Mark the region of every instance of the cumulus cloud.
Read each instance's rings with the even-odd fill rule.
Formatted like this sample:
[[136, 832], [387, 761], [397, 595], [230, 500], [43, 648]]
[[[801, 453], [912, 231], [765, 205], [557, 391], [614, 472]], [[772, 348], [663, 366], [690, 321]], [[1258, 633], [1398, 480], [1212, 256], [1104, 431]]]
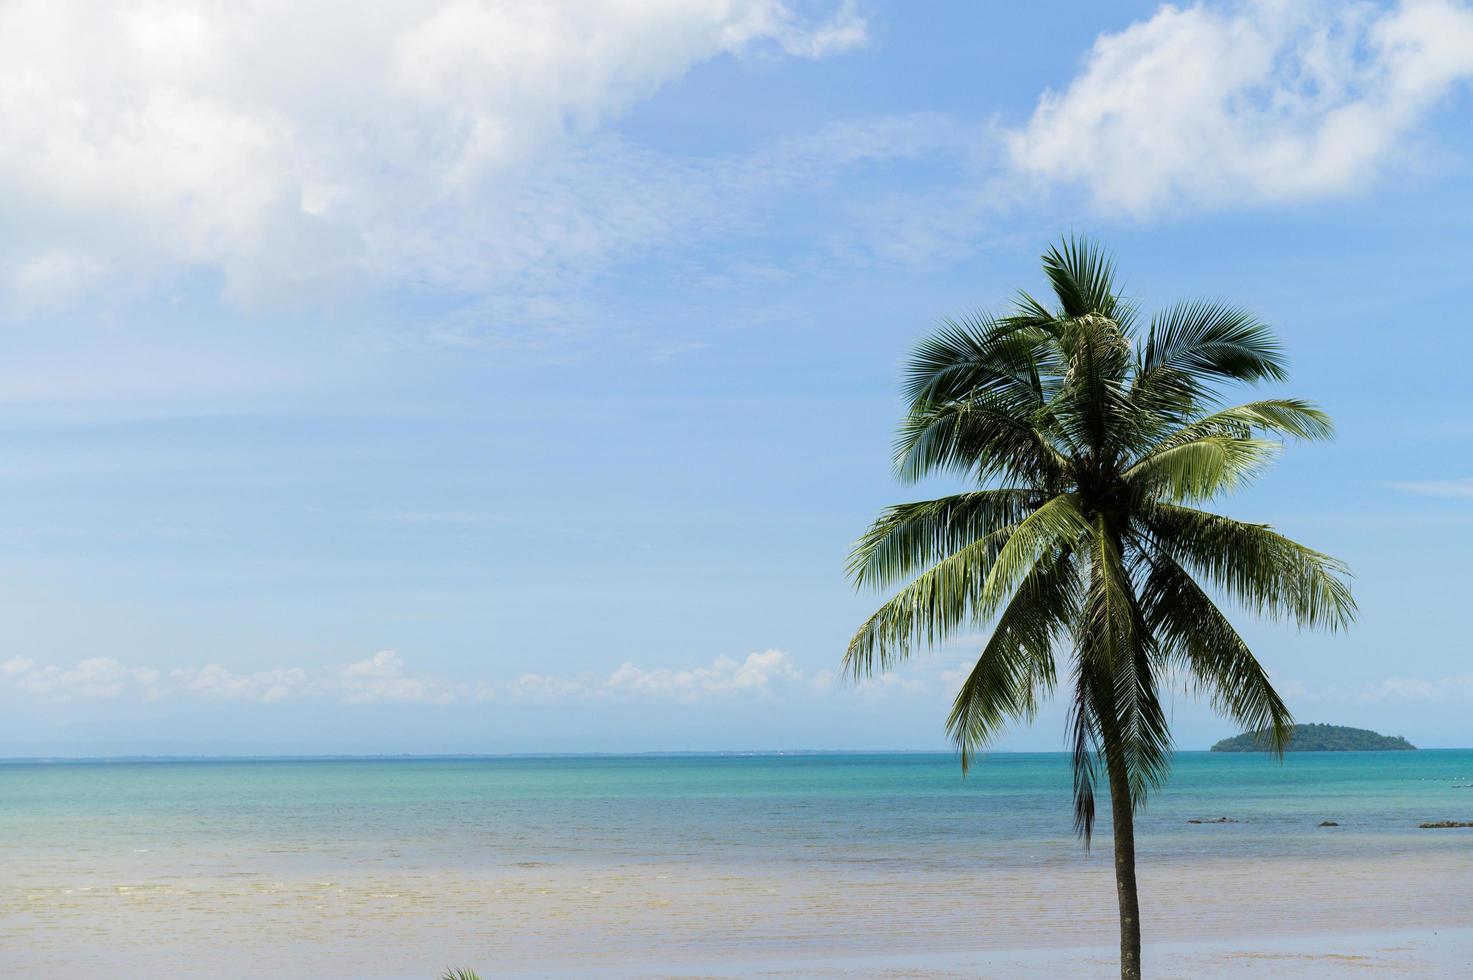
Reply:
[[505, 685], [503, 689], [504, 694], [511, 699], [541, 702], [586, 698], [595, 693], [598, 688], [586, 677], [574, 677], [527, 672], [520, 675]]
[[37, 664], [32, 658], [17, 656], [0, 663], [0, 681], [6, 681], [15, 691], [49, 701], [108, 700], [129, 696], [150, 700], [172, 695], [184, 695], [270, 702], [307, 693], [313, 689], [315, 682], [302, 668], [289, 668], [250, 673], [237, 673], [217, 664], [165, 671], [147, 666], [129, 666], [112, 657], [84, 658], [71, 667]]
[[687, 668], [643, 667], [627, 660], [606, 677], [591, 675], [570, 676], [530, 673], [522, 675], [502, 687], [501, 693], [518, 700], [541, 700], [596, 699], [668, 701], [688, 703], [715, 697], [769, 697], [780, 693], [822, 689], [823, 685], [814, 683], [828, 675], [810, 674], [802, 670], [787, 651], [770, 649], [751, 653], [741, 659], [720, 655], [708, 664]]
[[[19, 655], [0, 663], [0, 693], [8, 690], [48, 701], [132, 698], [193, 698], [269, 703], [298, 698], [326, 698], [352, 704], [446, 704], [497, 701], [544, 703], [571, 701], [638, 701], [692, 703], [709, 699], [823, 695], [834, 688], [832, 672], [805, 672], [785, 650], [768, 649], [737, 658], [722, 655], [707, 664], [683, 668], [642, 666], [626, 661], [608, 675], [524, 673], [509, 680], [456, 680], [413, 670], [395, 650], [384, 650], [337, 668], [282, 667], [242, 673], [216, 663], [168, 670], [128, 666], [111, 657], [86, 658], [72, 667], [42, 665]], [[858, 685], [859, 692], [873, 696], [923, 693], [928, 687], [916, 677], [887, 673]]]
[[404, 661], [393, 650], [383, 650], [365, 660], [349, 664], [340, 673], [343, 700], [352, 703], [402, 702], [411, 703], [449, 703], [456, 700], [459, 693], [455, 687], [432, 676], [418, 676], [406, 674]]
[[1227, 5], [1163, 6], [1151, 19], [1097, 38], [1079, 75], [1064, 90], [1043, 95], [1026, 127], [1005, 134], [1012, 169], [1024, 176], [1083, 187], [1099, 206], [1142, 215], [1178, 204], [1215, 205], [1302, 198], [1356, 191], [1407, 154], [1407, 138], [1438, 104], [1473, 78], [1473, 8], [1456, 0], [1407, 0], [1389, 9], [1320, 1], [1249, 0]]
[[17, 657], [5, 663], [5, 674], [19, 690], [31, 695], [56, 700], [117, 698], [131, 690], [147, 694], [159, 678], [158, 672], [148, 668], [129, 668], [113, 657], [87, 657], [70, 668], [55, 666], [38, 667], [28, 658]]
[[608, 679], [605, 686], [608, 691], [689, 701], [704, 695], [737, 692], [767, 694], [784, 682], [801, 682], [804, 675], [794, 664], [790, 655], [779, 649], [750, 653], [744, 660], [738, 661], [728, 657], [718, 657], [710, 666], [684, 670], [640, 668], [629, 662], [622, 664]]
[[272, 703], [308, 693], [314, 684], [306, 670], [296, 667], [241, 674], [217, 664], [210, 664], [198, 669], [174, 671], [168, 676], [188, 693], [234, 700], [248, 700]]
[[[485, 0], [233, 4], [210, 0], [158, 3], [145, 0], [12, 0], [0, 6], [0, 121], [6, 133], [6, 153], [0, 156], [0, 205], [7, 217], [7, 240], [0, 252], [0, 285], [13, 307], [39, 309], [100, 285], [192, 266], [222, 272], [227, 293], [242, 301], [284, 295], [356, 274], [460, 283], [498, 261], [528, 268], [547, 257], [610, 247], [604, 238], [639, 237], [660, 214], [630, 201], [612, 210], [598, 205], [599, 175], [638, 165], [633, 149], [591, 139], [602, 126], [703, 60], [765, 47], [799, 57], [823, 57], [864, 42], [865, 23], [850, 3], [805, 20], [779, 0], [594, 0], [573, 4]], [[457, 257], [469, 243], [491, 251], [464, 264]]]

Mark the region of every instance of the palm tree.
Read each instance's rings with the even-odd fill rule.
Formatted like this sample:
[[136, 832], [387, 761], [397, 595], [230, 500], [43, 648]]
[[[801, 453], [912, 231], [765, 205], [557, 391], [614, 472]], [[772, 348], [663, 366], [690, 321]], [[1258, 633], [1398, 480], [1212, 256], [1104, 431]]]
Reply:
[[854, 634], [844, 661], [857, 679], [890, 669], [919, 645], [935, 645], [965, 628], [993, 628], [954, 702], [946, 726], [960, 749], [963, 769], [1011, 721], [1028, 721], [1064, 675], [1070, 710], [1075, 829], [1088, 848], [1094, 824], [1096, 771], [1102, 767], [1110, 793], [1121, 932], [1121, 977], [1141, 976], [1133, 814], [1168, 774], [1172, 742], [1159, 691], [1178, 677], [1282, 753], [1293, 719], [1266, 672], [1213, 599], [1214, 590], [1255, 613], [1309, 627], [1343, 628], [1355, 615], [1346, 565], [1272, 531], [1199, 508], [1260, 474], [1283, 444], [1277, 437], [1326, 439], [1333, 430], [1326, 414], [1299, 398], [1271, 398], [1225, 408], [1225, 388], [1286, 378], [1283, 351], [1269, 328], [1235, 306], [1203, 302], [1178, 303], [1143, 323], [1117, 290], [1109, 257], [1081, 239], [1050, 248], [1042, 259], [1057, 307], [1020, 293], [1009, 315], [952, 320], [914, 350], [907, 372], [908, 407], [897, 436], [894, 463], [902, 480], [948, 475], [965, 480], [973, 490], [887, 508], [855, 545], [847, 570], [857, 587], [904, 586]]

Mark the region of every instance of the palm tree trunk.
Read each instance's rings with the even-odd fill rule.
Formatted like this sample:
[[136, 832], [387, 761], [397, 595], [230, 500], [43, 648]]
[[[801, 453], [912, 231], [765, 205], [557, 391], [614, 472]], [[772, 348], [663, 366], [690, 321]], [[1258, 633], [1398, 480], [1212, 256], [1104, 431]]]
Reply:
[[1121, 751], [1105, 746], [1112, 810], [1114, 854], [1121, 936], [1121, 980], [1138, 980], [1142, 977], [1141, 958], [1140, 918], [1136, 877], [1134, 835], [1134, 807], [1124, 758]]

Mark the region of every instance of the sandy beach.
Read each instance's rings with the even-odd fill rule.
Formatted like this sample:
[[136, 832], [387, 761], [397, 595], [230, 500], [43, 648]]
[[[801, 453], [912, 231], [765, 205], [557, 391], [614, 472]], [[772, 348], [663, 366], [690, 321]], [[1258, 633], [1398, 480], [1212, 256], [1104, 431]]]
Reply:
[[[122, 976], [195, 977], [427, 977], [450, 962], [474, 966], [490, 975], [727, 976], [857, 975], [1109, 975], [1114, 968], [1112, 879], [1098, 855], [1074, 868], [979, 870], [974, 874], [799, 867], [788, 873], [677, 862], [616, 866], [533, 866], [479, 874], [446, 868], [366, 875], [327, 862], [310, 878], [280, 877], [197, 862], [165, 872], [143, 854], [86, 869], [12, 865], [0, 901], [8, 933], [0, 965], [9, 976], [101, 972]], [[1473, 850], [1472, 845], [1458, 857], [1438, 852], [1358, 861], [1219, 861], [1183, 866], [1145, 863], [1142, 874], [1149, 960], [1156, 975], [1321, 976], [1355, 969], [1368, 975], [1457, 976], [1473, 968]]]

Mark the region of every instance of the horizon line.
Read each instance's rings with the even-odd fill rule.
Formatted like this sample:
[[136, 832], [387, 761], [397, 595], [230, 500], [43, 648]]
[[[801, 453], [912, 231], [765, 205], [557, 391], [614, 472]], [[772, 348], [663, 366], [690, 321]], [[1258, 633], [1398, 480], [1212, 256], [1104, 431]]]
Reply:
[[[539, 759], [607, 759], [630, 758], [838, 756], [956, 756], [957, 750], [927, 749], [806, 749], [727, 750], [658, 750], [611, 752], [575, 751], [477, 753], [327, 753], [281, 754], [246, 753], [236, 754], [158, 754], [142, 753], [122, 755], [47, 755], [0, 757], [0, 765], [31, 765], [109, 763], [225, 762], [444, 761]], [[997, 750], [985, 753], [984, 757], [1022, 755], [1071, 755], [1067, 750]], [[1320, 750], [1285, 753], [1294, 755], [1326, 754], [1343, 755], [1386, 750]], [[1473, 746], [1441, 746], [1414, 750], [1428, 752], [1473, 750]], [[1210, 748], [1174, 750], [1173, 754], [1214, 754]], [[1270, 755], [1270, 753], [1218, 753], [1218, 755]]]

